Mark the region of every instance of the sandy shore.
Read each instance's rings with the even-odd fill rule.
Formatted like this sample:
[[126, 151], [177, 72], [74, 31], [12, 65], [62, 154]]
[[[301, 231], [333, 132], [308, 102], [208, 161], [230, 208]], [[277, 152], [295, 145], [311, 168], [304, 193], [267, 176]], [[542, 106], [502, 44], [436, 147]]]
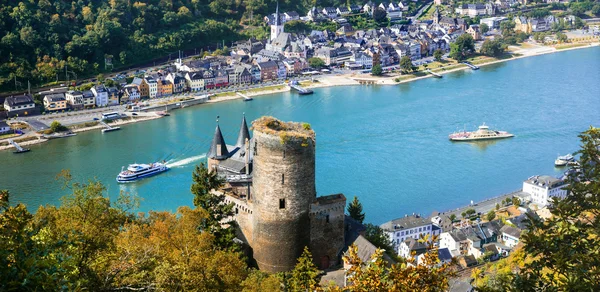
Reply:
[[[362, 80], [370, 83], [378, 85], [394, 85], [432, 77], [432, 75], [419, 76], [396, 82], [395, 79], [403, 75], [376, 77], [369, 74], [355, 74], [333, 75], [325, 75], [314, 78], [319, 81], [308, 84], [301, 85], [306, 88], [318, 88], [338, 86], [343, 86], [360, 85]], [[582, 46], [560, 49], [550, 46], [536, 46], [529, 48], [514, 47], [512, 53], [518, 55], [508, 59], [494, 60], [476, 65], [480, 67], [534, 56], [600, 46], [600, 43], [597, 42]], [[267, 87], [263, 90], [249, 91], [240, 91], [247, 96], [252, 97], [286, 92], [291, 90], [289, 86], [282, 84]], [[116, 126], [156, 119], [163, 117], [156, 115], [150, 115], [139, 117], [113, 122], [110, 126]], [[239, 99], [243, 98], [232, 91], [231, 94], [220, 95], [210, 99], [207, 103], [213, 103]], [[435, 73], [442, 75], [470, 68], [465, 65], [458, 65], [459, 67], [443, 71], [436, 71]], [[99, 129], [105, 127], [101, 125], [74, 129], [71, 131], [75, 133]], [[37, 140], [27, 141], [19, 144], [24, 146], [42, 143], [48, 141], [47, 139], [39, 139]], [[0, 146], [0, 150], [12, 149], [12, 146]]]

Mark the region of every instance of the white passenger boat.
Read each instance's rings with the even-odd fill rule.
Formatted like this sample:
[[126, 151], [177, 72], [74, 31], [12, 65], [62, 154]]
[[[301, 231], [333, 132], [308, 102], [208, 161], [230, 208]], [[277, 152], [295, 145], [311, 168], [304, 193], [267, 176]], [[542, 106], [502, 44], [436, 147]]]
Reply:
[[484, 125], [479, 126], [478, 130], [474, 132], [466, 132], [468, 131], [456, 132], [449, 135], [449, 139], [453, 141], [470, 141], [487, 140], [509, 138], [514, 136], [514, 135], [505, 131], [490, 130], [488, 126]]
[[558, 156], [556, 160], [555, 161], [555, 166], [566, 166], [567, 164], [571, 164], [575, 163], [574, 158], [572, 155], [573, 154], [569, 154], [562, 156]]
[[147, 177], [159, 174], [168, 170], [169, 169], [164, 162], [157, 162], [149, 164], [130, 164], [126, 170], [122, 170], [119, 174], [116, 179], [118, 183], [126, 183], [131, 182]]

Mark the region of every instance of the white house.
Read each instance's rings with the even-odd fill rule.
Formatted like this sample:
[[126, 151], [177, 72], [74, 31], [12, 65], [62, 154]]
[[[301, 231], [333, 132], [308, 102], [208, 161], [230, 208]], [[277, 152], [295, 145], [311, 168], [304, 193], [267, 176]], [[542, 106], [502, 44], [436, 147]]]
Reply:
[[97, 85], [91, 88], [91, 90], [95, 97], [95, 105], [100, 107], [102, 106], [106, 106], [108, 103], [108, 94], [107, 90], [105, 86], [101, 84], [102, 85]]
[[324, 7], [321, 12], [328, 17], [328, 18], [333, 19], [337, 17], [337, 9], [333, 7]]
[[204, 81], [202, 72], [187, 72], [185, 76], [185, 78], [187, 82], [187, 86], [191, 92], [202, 90], [204, 89]]
[[83, 94], [79, 91], [74, 91], [72, 90], [65, 93], [65, 97], [67, 101], [67, 102], [72, 109], [83, 109], [84, 105]]
[[402, 257], [407, 259], [412, 257], [414, 256], [415, 258], [424, 253], [427, 251], [427, 246], [423, 243], [421, 242], [417, 239], [411, 238], [409, 237], [408, 239], [400, 243], [398, 250], [398, 255]]
[[440, 229], [438, 228], [434, 228], [433, 223], [429, 220], [418, 215], [408, 216], [407, 216], [389, 221], [380, 226], [387, 234], [390, 240], [399, 254], [400, 254], [400, 244], [410, 238], [417, 240], [421, 237], [427, 235], [431, 239], [433, 235], [439, 235]]
[[6, 98], [4, 102], [4, 108], [8, 111], [10, 112], [21, 111], [35, 108], [35, 103], [32, 97], [28, 95], [23, 95], [19, 96], [11, 96]]
[[523, 191], [531, 196], [531, 201], [541, 207], [545, 207], [550, 203], [551, 197], [560, 197], [564, 198], [567, 194], [567, 190], [564, 189], [565, 185], [565, 182], [561, 180], [554, 177], [548, 176], [537, 176], [533, 176], [523, 182]]
[[157, 80], [152, 77], [148, 76], [144, 78], [144, 82], [148, 84], [149, 92], [149, 98], [153, 98], [157, 97], [158, 89], [158, 85]]
[[500, 229], [501, 235], [502, 240], [506, 246], [511, 247], [513, 247], [518, 244], [520, 240], [521, 230], [515, 227], [509, 226], [510, 225], [505, 225]]
[[369, 55], [361, 52], [357, 52], [351, 57], [351, 61], [365, 69], [369, 69], [372, 68], [373, 64], [373, 60], [372, 56]]
[[141, 97], [140, 93], [137, 86], [132, 84], [131, 84], [124, 87], [124, 96], [129, 102], [133, 102], [138, 101]]
[[11, 132], [12, 130], [8, 124], [4, 121], [0, 121], [0, 134], [5, 134]]

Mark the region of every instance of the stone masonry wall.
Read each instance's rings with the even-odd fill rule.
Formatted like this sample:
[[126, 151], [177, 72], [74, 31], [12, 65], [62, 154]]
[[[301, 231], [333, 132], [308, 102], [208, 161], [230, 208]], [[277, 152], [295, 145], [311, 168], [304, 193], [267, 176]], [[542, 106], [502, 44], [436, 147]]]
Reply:
[[315, 264], [321, 269], [325, 269], [339, 264], [339, 254], [344, 246], [344, 221], [345, 217], [344, 213], [346, 202], [346, 197], [342, 194], [336, 194], [327, 196], [320, 197], [311, 205], [310, 214], [310, 232], [311, 238], [310, 249], [312, 253]]
[[261, 270], [269, 272], [289, 271], [293, 268], [304, 247], [310, 245], [310, 222], [309, 215], [310, 205], [316, 200], [315, 177], [315, 144], [313, 140], [291, 135], [287, 137], [285, 131], [276, 131], [267, 133], [254, 129], [254, 145], [251, 145], [251, 151], [254, 151], [254, 161], [252, 193], [251, 203], [254, 211], [253, 218], [252, 246], [255, 260]]

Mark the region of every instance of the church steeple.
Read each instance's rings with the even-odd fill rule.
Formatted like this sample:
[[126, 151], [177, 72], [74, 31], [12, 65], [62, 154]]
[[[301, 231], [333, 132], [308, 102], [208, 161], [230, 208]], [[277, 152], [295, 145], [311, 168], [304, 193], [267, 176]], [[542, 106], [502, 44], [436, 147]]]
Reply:
[[213, 159], [220, 160], [226, 159], [229, 157], [229, 153], [221, 131], [218, 122], [218, 115], [217, 117], [217, 124], [214, 135], [209, 152], [207, 156], [209, 159]]
[[433, 22], [436, 24], [438, 24], [440, 19], [440, 15], [439, 10], [437, 4], [434, 12], [433, 15]]
[[250, 137], [249, 132], [247, 124], [244, 113], [241, 126], [239, 132], [237, 142], [235, 146], [241, 149], [243, 149], [245, 145], [247, 138], [249, 141]]
[[271, 31], [270, 40], [272, 41], [278, 37], [284, 30], [284, 26], [280, 17], [278, 1], [277, 2], [276, 11], [275, 15], [275, 19], [271, 25]]

